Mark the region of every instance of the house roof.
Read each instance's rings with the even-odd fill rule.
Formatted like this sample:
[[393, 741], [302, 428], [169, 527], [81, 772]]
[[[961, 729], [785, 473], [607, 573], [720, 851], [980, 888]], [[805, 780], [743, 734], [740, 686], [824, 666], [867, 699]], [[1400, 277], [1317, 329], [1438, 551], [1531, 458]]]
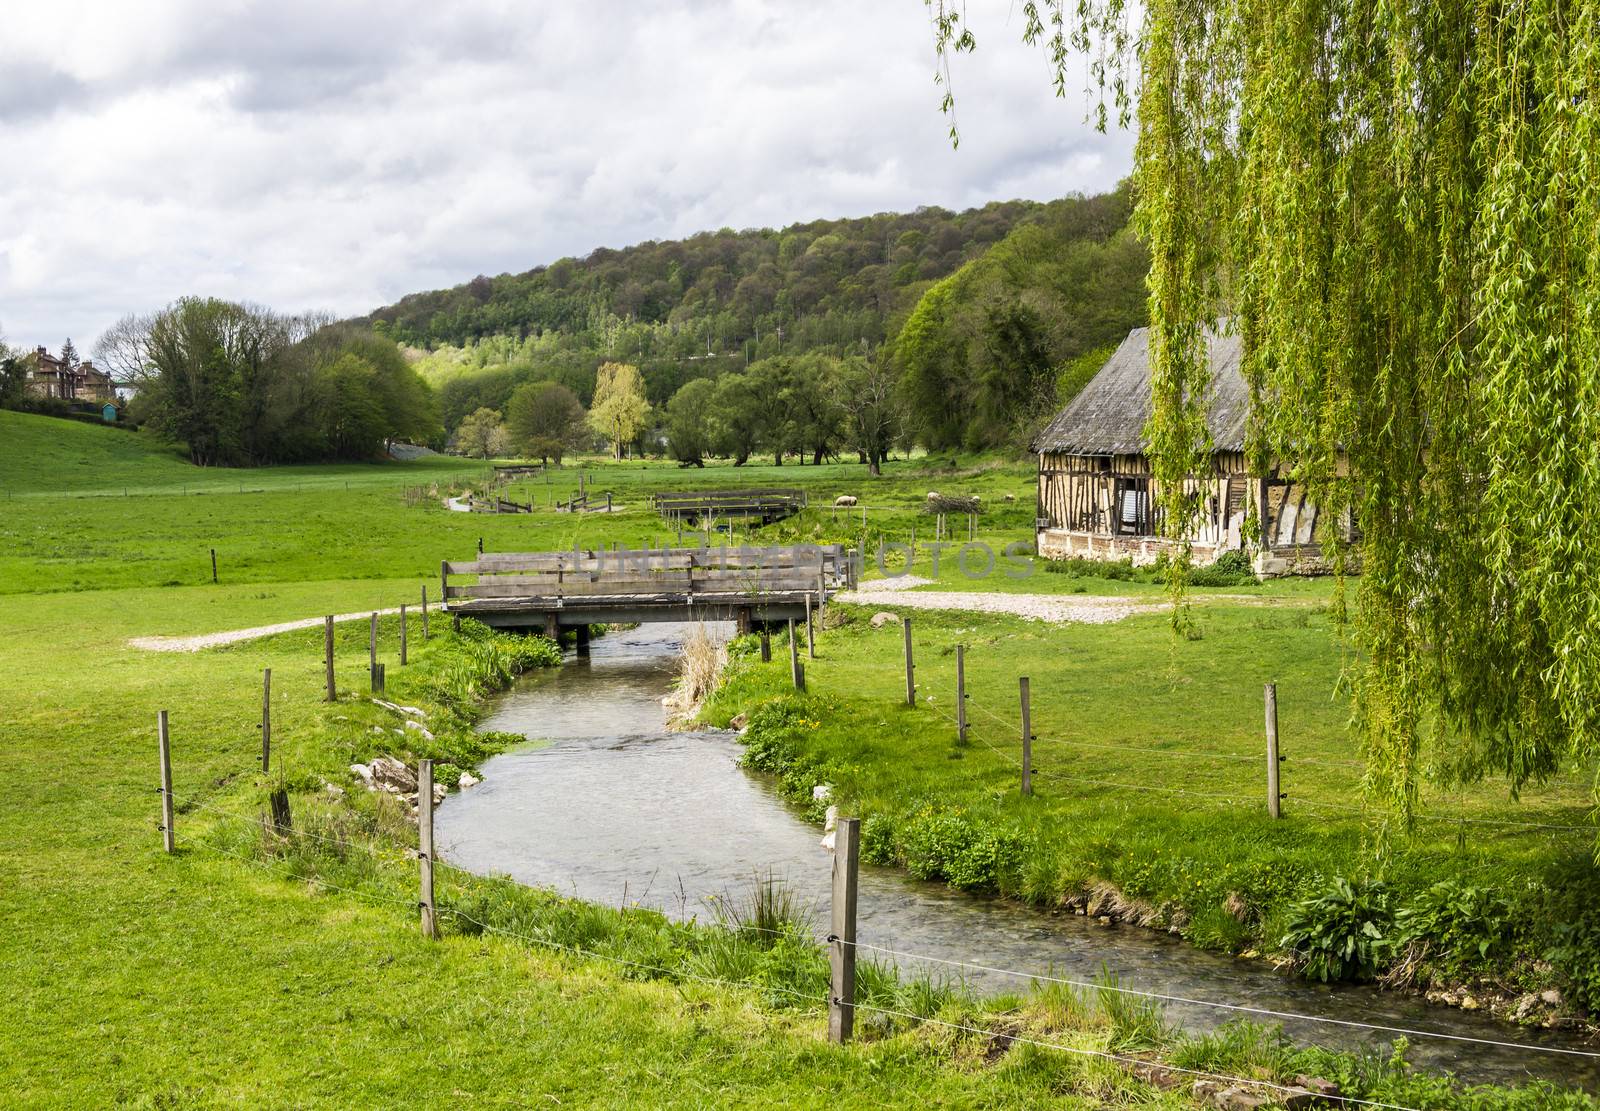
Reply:
[[[1152, 410], [1148, 352], [1149, 328], [1134, 329], [1084, 389], [1042, 431], [1035, 442], [1035, 451], [1084, 455], [1142, 454], [1148, 447], [1144, 431]], [[1250, 394], [1240, 371], [1241, 337], [1209, 331], [1206, 338], [1211, 376], [1207, 392], [1207, 426], [1216, 451], [1242, 451]]]

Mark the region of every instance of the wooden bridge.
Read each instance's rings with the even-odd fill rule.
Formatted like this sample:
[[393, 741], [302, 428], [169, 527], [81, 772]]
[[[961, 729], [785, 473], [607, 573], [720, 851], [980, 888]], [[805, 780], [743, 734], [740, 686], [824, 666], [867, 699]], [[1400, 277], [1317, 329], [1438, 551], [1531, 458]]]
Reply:
[[736, 518], [758, 518], [765, 524], [792, 515], [807, 506], [806, 492], [798, 489], [748, 489], [727, 491], [681, 491], [659, 492], [651, 496], [651, 501], [662, 517], [676, 524], [695, 521]]
[[797, 545], [785, 547], [722, 547], [592, 550], [479, 555], [475, 560], [441, 563], [440, 584], [447, 611], [498, 627], [536, 627], [555, 637], [563, 626], [586, 629], [589, 624], [699, 620], [733, 620], [745, 632], [755, 623], [803, 619], [811, 607], [820, 606], [834, 589], [854, 586], [854, 564], [842, 546]]

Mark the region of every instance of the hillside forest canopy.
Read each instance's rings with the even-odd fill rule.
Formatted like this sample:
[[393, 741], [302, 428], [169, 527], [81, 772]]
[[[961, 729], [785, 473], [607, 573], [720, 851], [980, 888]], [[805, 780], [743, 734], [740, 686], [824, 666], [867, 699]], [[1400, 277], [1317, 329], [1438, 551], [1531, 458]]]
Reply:
[[[507, 417], [513, 393], [531, 382], [563, 385], [587, 408], [594, 406], [600, 369], [607, 364], [635, 367], [647, 413], [627, 425], [629, 450], [667, 451], [689, 465], [714, 456], [742, 463], [755, 455], [812, 462], [852, 456], [876, 468], [890, 448], [920, 444], [930, 449], [1025, 451], [1032, 431], [1061, 401], [1061, 385], [1081, 385], [1083, 358], [1103, 351], [1145, 320], [1144, 276], [1149, 257], [1129, 226], [1133, 197], [1126, 190], [1043, 203], [1012, 201], [959, 213], [938, 209], [738, 232], [726, 230], [568, 259], [518, 275], [478, 278], [454, 289], [412, 295], [357, 322], [405, 346], [438, 394], [444, 426], [454, 431], [468, 415], [486, 408]], [[614, 415], [593, 427], [597, 437], [618, 450]]]
[[[1403, 816], [1414, 815], [1424, 774], [1449, 782], [1502, 775], [1514, 792], [1569, 765], [1600, 765], [1600, 313], [1600, 65], [1600, 8], [1549, 0], [1490, 5], [1425, 0], [1378, 5], [1342, 0], [1296, 5], [1152, 0], [1135, 32], [1123, 0], [1025, 0], [1022, 34], [1051, 60], [1060, 93], [1084, 56], [1101, 95], [1090, 111], [1127, 118], [1137, 94], [1136, 230], [1148, 246], [1154, 413], [1147, 432], [1170, 526], [1181, 539], [1198, 508], [1181, 482], [1205, 456], [1206, 330], [1226, 318], [1243, 337], [1243, 371], [1253, 393], [1249, 446], [1258, 469], [1280, 460], [1290, 477], [1306, 483], [1329, 521], [1349, 509], [1361, 532], [1354, 553], [1363, 574], [1350, 620], [1354, 701], [1372, 788]], [[963, 6], [929, 0], [944, 78], [955, 55], [977, 47]]]

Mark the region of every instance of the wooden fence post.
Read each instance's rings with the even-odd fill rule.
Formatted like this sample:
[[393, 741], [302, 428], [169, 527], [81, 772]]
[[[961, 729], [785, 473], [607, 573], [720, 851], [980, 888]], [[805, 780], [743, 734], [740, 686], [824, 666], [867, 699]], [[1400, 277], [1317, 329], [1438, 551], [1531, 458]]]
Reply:
[[1281, 819], [1280, 766], [1276, 682], [1265, 683], [1264, 691], [1267, 764], [1267, 799], [1269, 815], [1274, 819]]
[[214, 547], [210, 552], [212, 575], [212, 580], [215, 585], [218, 581], [217, 558]]
[[1031, 731], [1031, 709], [1029, 679], [1025, 677], [1019, 677], [1019, 685], [1021, 716], [1022, 766], [1021, 773], [1021, 795], [1032, 796], [1032, 785], [1031, 746], [1033, 737]]
[[433, 760], [421, 759], [418, 766], [418, 794], [417, 798], [419, 841], [418, 857], [420, 869], [419, 882], [420, 886], [419, 901], [422, 935], [427, 938], [436, 939], [438, 935], [434, 896], [433, 783]]
[[956, 676], [957, 692], [956, 705], [958, 732], [958, 743], [966, 745], [968, 738], [968, 725], [967, 721], [964, 667], [964, 645], [957, 644], [956, 649]]
[[337, 697], [334, 664], [334, 615], [325, 616], [324, 637], [326, 700], [330, 702], [336, 701]]
[[792, 681], [797, 690], [802, 689], [801, 667], [798, 656], [798, 646], [794, 618], [789, 618], [788, 623], [788, 636]]
[[912, 626], [910, 617], [902, 618], [903, 631], [903, 646], [906, 692], [906, 705], [913, 707], [916, 703], [912, 641]]
[[477, 551], [479, 555], [483, 554], [484, 548], [483, 543], [483, 539], [480, 535], [477, 542]]
[[174, 809], [171, 769], [168, 718], [168, 711], [161, 709], [158, 713], [158, 739], [160, 770], [160, 793], [162, 797], [162, 819], [161, 826], [164, 850], [169, 854], [175, 852]]
[[815, 659], [816, 655], [815, 651], [814, 610], [811, 596], [808, 591], [805, 597], [806, 611], [806, 628], [808, 647], [808, 658]]
[[837, 823], [835, 837], [835, 854], [832, 873], [832, 896], [830, 945], [831, 991], [829, 1013], [829, 1040], [836, 1044], [845, 1044], [851, 1040], [854, 1020], [857, 897], [860, 821], [856, 818], [840, 818]]
[[803, 663], [797, 661], [795, 667], [795, 687], [798, 692], [804, 693], [806, 688], [805, 668]]
[[426, 642], [429, 638], [429, 623], [427, 589], [426, 584], [424, 584], [421, 589], [422, 638]]
[[768, 627], [763, 623], [760, 633], [761, 657], [762, 662], [766, 663], [771, 661], [771, 652], [770, 633]]
[[369, 638], [369, 672], [371, 691], [376, 692], [380, 689], [378, 676], [377, 647], [378, 626], [379, 616], [375, 611], [370, 617]]
[[263, 670], [263, 697], [261, 722], [262, 746], [261, 764], [264, 775], [270, 770], [271, 732], [271, 668]]
[[400, 609], [399, 642], [399, 662], [402, 667], [407, 666], [408, 656], [408, 623], [407, 604], [401, 604]]

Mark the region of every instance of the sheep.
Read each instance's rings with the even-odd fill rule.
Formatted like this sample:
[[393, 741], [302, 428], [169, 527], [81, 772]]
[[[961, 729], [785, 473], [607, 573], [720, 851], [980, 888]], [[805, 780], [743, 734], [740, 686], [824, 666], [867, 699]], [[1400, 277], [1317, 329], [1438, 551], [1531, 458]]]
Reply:
[[930, 491], [927, 495], [927, 500], [939, 500], [942, 496], [938, 491]]
[[834, 505], [836, 508], [841, 507], [853, 507], [857, 505], [858, 500], [856, 496], [850, 495], [839, 495], [835, 500]]
[[1007, 493], [1009, 494], [1004, 495], [1004, 501], [1008, 503], [1016, 502], [1016, 495]]

